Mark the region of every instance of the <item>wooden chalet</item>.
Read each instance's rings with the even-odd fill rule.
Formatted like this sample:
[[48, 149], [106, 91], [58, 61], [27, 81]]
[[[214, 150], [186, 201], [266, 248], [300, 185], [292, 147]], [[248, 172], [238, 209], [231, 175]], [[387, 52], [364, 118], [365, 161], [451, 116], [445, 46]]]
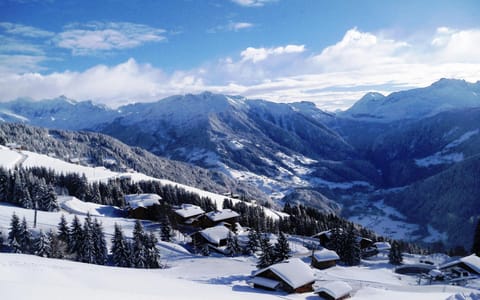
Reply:
[[269, 290], [281, 290], [290, 293], [304, 293], [313, 291], [313, 284], [315, 281], [313, 270], [306, 264], [298, 258], [293, 258], [286, 261], [278, 263], [257, 271], [253, 273], [253, 277], [251, 281], [254, 287]]
[[124, 196], [128, 217], [137, 219], [154, 220], [157, 218], [157, 212], [160, 205], [160, 200], [163, 200], [159, 195], [155, 194], [130, 194]]
[[182, 204], [179, 208], [174, 211], [175, 213], [175, 217], [178, 224], [188, 225], [191, 226], [198, 227], [201, 225], [201, 221], [202, 217], [205, 213], [201, 207], [191, 204]]
[[450, 271], [459, 272], [460, 268], [474, 275], [480, 275], [480, 258], [474, 254], [472, 254], [472, 255], [464, 257], [444, 264], [438, 267], [442, 271]]
[[224, 210], [219, 210], [206, 213], [204, 218], [203, 219], [203, 227], [206, 228], [215, 226], [221, 224], [225, 224], [230, 227], [231, 227], [236, 223], [237, 223], [240, 216], [238, 213], [230, 209], [222, 209]]
[[223, 253], [219, 248], [225, 246], [226, 246], [229, 234], [233, 234], [228, 228], [222, 225], [218, 225], [218, 226], [207, 228], [194, 233], [191, 235], [192, 239], [192, 242], [196, 244], [196, 246], [204, 246], [206, 245], [213, 249]]
[[352, 291], [352, 287], [348, 284], [342, 281], [333, 281], [331, 282], [325, 283], [315, 289], [314, 293], [317, 294], [324, 299], [329, 300], [337, 300], [349, 298]]
[[340, 258], [336, 252], [332, 250], [329, 250], [325, 248], [322, 249], [314, 252], [312, 256], [312, 260], [311, 263], [312, 267], [319, 269], [324, 269], [329, 268], [335, 266], [337, 262], [341, 259]]

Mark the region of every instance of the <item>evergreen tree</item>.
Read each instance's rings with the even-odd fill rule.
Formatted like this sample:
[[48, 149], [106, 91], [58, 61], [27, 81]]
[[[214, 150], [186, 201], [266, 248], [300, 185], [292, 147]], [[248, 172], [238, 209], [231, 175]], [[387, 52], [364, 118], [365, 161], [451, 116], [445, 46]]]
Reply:
[[359, 243], [357, 240], [357, 236], [353, 226], [350, 226], [346, 232], [343, 253], [343, 260], [346, 264], [350, 266], [359, 265], [361, 261], [361, 251]]
[[12, 241], [10, 243], [10, 247], [12, 248], [12, 252], [15, 253], [22, 253], [22, 250], [20, 244], [18, 243], [16, 238], [14, 237]]
[[83, 228], [83, 233], [82, 237], [83, 237], [81, 245], [80, 256], [80, 261], [93, 264], [96, 263], [95, 249], [94, 238], [94, 230], [92, 220], [88, 213], [84, 221]]
[[275, 245], [274, 249], [275, 255], [275, 261], [278, 262], [285, 260], [291, 257], [290, 253], [291, 251], [288, 241], [284, 233], [280, 231], [280, 234], [276, 244]]
[[50, 257], [51, 250], [50, 245], [50, 241], [48, 237], [43, 231], [44, 230], [40, 230], [39, 235], [39, 236], [36, 240], [34, 246], [34, 254], [43, 257]]
[[264, 268], [269, 266], [273, 264], [275, 260], [275, 255], [273, 246], [271, 244], [269, 239], [267, 235], [266, 234], [261, 238], [260, 242], [261, 254], [258, 261], [257, 266], [259, 268]]
[[66, 243], [68, 243], [69, 239], [69, 235], [70, 233], [67, 222], [64, 215], [62, 214], [60, 221], [58, 225], [58, 239]]
[[146, 264], [147, 268], [159, 268], [160, 264], [159, 265], [160, 254], [158, 249], [156, 245], [158, 241], [153, 232], [149, 232], [151, 233], [146, 237], [145, 243], [146, 253]]
[[10, 225], [10, 229], [8, 235], [8, 242], [11, 247], [14, 240], [18, 245], [18, 240], [20, 236], [20, 231], [21, 229], [20, 224], [20, 220], [16, 214], [14, 213], [13, 212], [11, 219]]
[[106, 263], [108, 255], [107, 245], [106, 244], [105, 237], [102, 225], [101, 224], [97, 219], [94, 219], [93, 224], [92, 233], [92, 237], [94, 246], [94, 250], [95, 262], [97, 264], [103, 265]]
[[49, 248], [49, 252], [47, 253], [48, 257], [61, 259], [65, 257], [65, 253], [68, 247], [67, 243], [59, 239], [55, 233], [51, 230], [47, 233], [48, 242], [50, 247]]
[[171, 224], [169, 219], [168, 216], [166, 216], [161, 228], [161, 239], [162, 241], [171, 242], [173, 236]]
[[30, 253], [32, 246], [31, 235], [25, 218], [24, 216], [20, 225], [20, 230], [18, 240], [22, 253]]
[[477, 255], [478, 256], [480, 256], [480, 220], [478, 220], [475, 229], [473, 241], [473, 244], [471, 252]]
[[70, 229], [68, 241], [69, 241], [68, 246], [68, 252], [75, 255], [75, 259], [78, 261], [81, 260], [81, 251], [83, 240], [83, 232], [81, 223], [77, 215], [75, 215], [72, 222]]
[[248, 234], [248, 241], [246, 249], [247, 250], [249, 254], [254, 254], [260, 247], [260, 238], [257, 231], [253, 229], [251, 229]]
[[147, 256], [145, 244], [145, 239], [146, 241], [145, 235], [142, 224], [139, 220], [136, 220], [133, 232], [133, 265], [137, 268], [147, 268], [147, 261], [146, 263]]
[[238, 241], [238, 237], [237, 234], [233, 234], [230, 232], [229, 232], [227, 237], [226, 246], [226, 250], [231, 256], [235, 256], [241, 253], [241, 248]]
[[402, 263], [403, 259], [403, 258], [400, 245], [397, 241], [393, 241], [391, 245], [391, 248], [388, 256], [389, 258], [389, 262], [394, 265], [399, 265]]
[[130, 247], [127, 241], [124, 236], [123, 232], [121, 228], [118, 224], [115, 224], [114, 231], [114, 235], [112, 239], [112, 248], [111, 248], [113, 264], [119, 267], [131, 267], [131, 258]]
[[57, 195], [54, 188], [51, 184], [46, 185], [46, 186], [42, 195], [41, 202], [41, 209], [47, 211], [58, 211], [59, 209], [59, 205], [57, 201]]

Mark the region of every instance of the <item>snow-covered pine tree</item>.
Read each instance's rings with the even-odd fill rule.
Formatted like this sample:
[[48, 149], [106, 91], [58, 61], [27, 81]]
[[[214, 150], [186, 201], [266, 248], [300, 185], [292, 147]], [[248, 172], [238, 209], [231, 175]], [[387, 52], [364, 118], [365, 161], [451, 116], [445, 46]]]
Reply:
[[57, 199], [57, 195], [54, 188], [51, 184], [47, 184], [45, 187], [44, 192], [41, 199], [41, 203], [40, 206], [42, 210], [49, 211], [58, 211], [59, 209], [59, 205]]
[[171, 242], [173, 236], [171, 224], [169, 219], [167, 215], [162, 223], [161, 232], [161, 239], [162, 241]]
[[146, 254], [145, 239], [146, 241], [145, 235], [142, 224], [139, 220], [136, 220], [133, 232], [133, 255], [132, 259], [133, 263], [136, 268], [146, 268], [147, 265], [146, 260]]
[[68, 226], [65, 216], [62, 214], [60, 221], [58, 224], [58, 239], [66, 243], [68, 243], [69, 239], [69, 231], [70, 233]]
[[50, 246], [50, 242], [48, 236], [42, 231], [44, 230], [40, 230], [38, 238], [35, 240], [34, 247], [34, 254], [43, 257], [50, 257], [51, 250]]
[[402, 263], [403, 259], [403, 258], [400, 245], [397, 241], [393, 241], [391, 245], [391, 248], [388, 256], [389, 258], [389, 262], [394, 265], [399, 265]]
[[8, 170], [2, 167], [0, 167], [0, 201], [7, 201], [9, 197], [9, 195], [11, 188], [10, 174]]
[[50, 246], [50, 252], [48, 253], [48, 257], [53, 258], [59, 258], [61, 259], [65, 257], [65, 254], [67, 249], [67, 245], [68, 244], [63, 241], [61, 241], [53, 231], [54, 230], [50, 230], [47, 234], [48, 241]]
[[95, 218], [93, 222], [92, 235], [94, 246], [95, 264], [104, 265], [107, 261], [108, 255], [107, 244], [106, 246], [105, 236], [102, 225], [99, 221]]
[[80, 261], [93, 264], [95, 263], [95, 249], [93, 233], [94, 229], [91, 217], [88, 213], [84, 221], [83, 228], [83, 239], [81, 244], [80, 257]]
[[150, 234], [146, 236], [145, 246], [146, 250], [146, 264], [147, 268], [159, 268], [160, 266], [159, 261], [160, 257], [160, 253], [159, 250], [156, 245], [157, 245], [158, 241], [153, 232], [150, 232]]
[[30, 209], [33, 208], [33, 202], [30, 195], [27, 185], [24, 178], [23, 179], [23, 174], [22, 170], [15, 170], [14, 175], [13, 192], [12, 196], [14, 202], [19, 204], [21, 207]]
[[229, 231], [227, 238], [226, 245], [226, 249], [227, 253], [231, 255], [231, 256], [235, 256], [241, 253], [241, 248], [238, 241], [238, 237], [237, 234], [233, 234], [230, 232]]
[[20, 220], [16, 214], [14, 213], [13, 212], [11, 219], [10, 225], [10, 229], [8, 235], [8, 243], [12, 248], [12, 244], [14, 240], [18, 245], [18, 241], [20, 234]]
[[251, 229], [248, 234], [248, 241], [246, 249], [249, 254], [254, 254], [260, 247], [260, 238], [257, 231], [253, 229]]
[[69, 240], [68, 247], [68, 252], [75, 255], [75, 258], [78, 262], [81, 258], [81, 251], [83, 240], [83, 231], [81, 222], [78, 217], [79, 216], [75, 215], [71, 224], [70, 228], [68, 242]]
[[352, 224], [347, 229], [344, 238], [344, 248], [342, 252], [344, 257], [342, 259], [347, 265], [352, 266], [360, 264], [361, 260], [361, 251], [359, 243], [357, 240], [357, 234]]
[[265, 235], [261, 238], [260, 243], [261, 254], [258, 261], [257, 266], [259, 268], [264, 268], [269, 266], [273, 264], [274, 262], [275, 256], [274, 249], [267, 234], [263, 234]]
[[283, 232], [280, 232], [277, 242], [274, 247], [275, 257], [275, 262], [279, 262], [287, 259], [291, 257], [290, 253], [291, 251], [287, 238]]
[[130, 246], [123, 234], [122, 228], [117, 224], [115, 224], [114, 231], [114, 235], [112, 239], [112, 246], [111, 248], [113, 264], [119, 267], [131, 267], [131, 257]]
[[22, 250], [20, 244], [18, 243], [16, 238], [14, 237], [12, 241], [10, 243], [10, 247], [12, 248], [12, 252], [15, 253], [22, 253]]
[[22, 253], [30, 253], [32, 246], [31, 234], [28, 228], [27, 222], [25, 217], [24, 216], [20, 225], [20, 230], [18, 240]]

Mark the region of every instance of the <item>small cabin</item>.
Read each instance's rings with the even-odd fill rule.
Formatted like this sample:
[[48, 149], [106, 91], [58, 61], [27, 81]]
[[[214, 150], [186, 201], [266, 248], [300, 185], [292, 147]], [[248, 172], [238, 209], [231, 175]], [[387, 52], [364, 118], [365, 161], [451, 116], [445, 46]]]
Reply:
[[226, 224], [230, 226], [230, 227], [237, 223], [240, 216], [238, 213], [230, 209], [222, 209], [224, 210], [219, 210], [206, 213], [204, 218], [203, 225], [205, 227], [211, 227], [215, 226], [219, 224]]
[[259, 270], [253, 273], [253, 277], [251, 281], [254, 287], [269, 290], [281, 290], [290, 293], [304, 293], [313, 291], [313, 284], [315, 281], [314, 273], [312, 269], [300, 259], [296, 258], [294, 258], [281, 262]]
[[219, 226], [212, 227], [196, 232], [191, 235], [193, 242], [198, 246], [202, 246], [207, 245], [211, 248], [219, 252], [224, 253], [218, 248], [226, 246], [227, 242], [228, 236], [233, 234], [228, 228], [222, 225], [217, 225]]
[[329, 268], [335, 266], [340, 259], [340, 258], [336, 252], [332, 250], [329, 250], [325, 248], [322, 249], [314, 252], [312, 256], [312, 260], [311, 263], [312, 267], [319, 269], [324, 269]]
[[474, 254], [449, 262], [442, 265], [438, 268], [443, 271], [451, 271], [455, 270], [458, 272], [459, 269], [465, 270], [471, 274], [478, 275], [476, 276], [480, 275], [480, 258]]
[[160, 205], [160, 200], [162, 199], [159, 195], [155, 194], [129, 194], [124, 197], [126, 205], [126, 209], [129, 217], [131, 218], [149, 220], [155, 220], [157, 217], [157, 210]]
[[201, 218], [204, 214], [205, 213], [203, 209], [198, 206], [191, 204], [182, 204], [179, 208], [174, 211], [177, 222], [179, 224], [187, 225], [196, 227], [200, 226], [201, 220]]
[[324, 299], [329, 300], [337, 300], [349, 298], [352, 291], [352, 287], [348, 284], [342, 281], [333, 281], [331, 282], [323, 283], [315, 289], [314, 293]]

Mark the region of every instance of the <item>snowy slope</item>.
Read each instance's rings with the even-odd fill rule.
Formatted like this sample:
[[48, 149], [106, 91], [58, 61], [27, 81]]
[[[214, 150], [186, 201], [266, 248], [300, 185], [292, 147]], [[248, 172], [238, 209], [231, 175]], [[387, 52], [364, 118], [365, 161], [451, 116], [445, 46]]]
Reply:
[[[193, 187], [177, 183], [169, 180], [153, 178], [144, 174], [135, 172], [131, 173], [120, 173], [109, 170], [104, 167], [90, 167], [69, 163], [56, 158], [49, 157], [49, 156], [28, 151], [22, 151], [12, 150], [0, 145], [0, 166], [8, 168], [13, 168], [19, 161], [23, 167], [27, 167], [40, 166], [52, 169], [59, 173], [63, 173], [72, 172], [85, 175], [90, 182], [97, 181], [108, 181], [108, 179], [116, 178], [125, 176], [130, 177], [133, 181], [150, 180], [158, 181], [165, 185], [177, 186], [190, 192], [195, 193], [203, 197], [208, 197], [217, 204], [217, 207], [221, 207], [226, 196], [206, 191]], [[266, 208], [264, 208], [266, 215], [276, 219], [282, 216], [286, 216], [286, 214]], [[241, 200], [235, 199], [231, 199], [234, 204]], [[248, 202], [247, 205], [254, 205]]]

